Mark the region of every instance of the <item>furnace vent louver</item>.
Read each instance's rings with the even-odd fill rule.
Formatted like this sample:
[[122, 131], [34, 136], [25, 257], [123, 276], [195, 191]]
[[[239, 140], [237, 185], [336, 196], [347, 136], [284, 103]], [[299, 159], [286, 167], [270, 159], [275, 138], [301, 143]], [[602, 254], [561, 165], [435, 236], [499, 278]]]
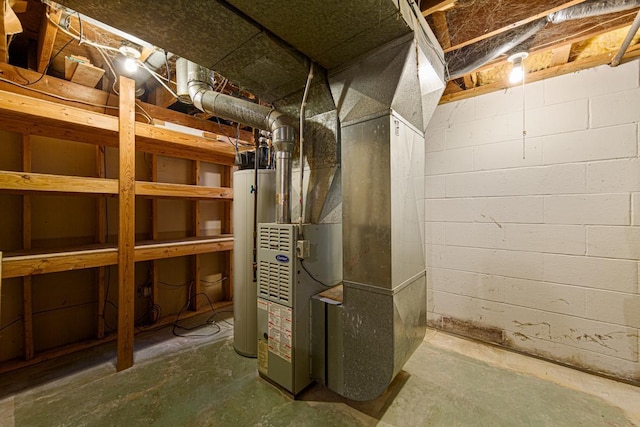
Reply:
[[268, 255], [260, 259], [258, 266], [258, 293], [259, 297], [288, 306], [291, 306], [294, 275], [292, 269], [296, 259], [292, 243], [294, 239], [294, 227], [288, 224], [259, 224], [259, 251], [267, 251]]

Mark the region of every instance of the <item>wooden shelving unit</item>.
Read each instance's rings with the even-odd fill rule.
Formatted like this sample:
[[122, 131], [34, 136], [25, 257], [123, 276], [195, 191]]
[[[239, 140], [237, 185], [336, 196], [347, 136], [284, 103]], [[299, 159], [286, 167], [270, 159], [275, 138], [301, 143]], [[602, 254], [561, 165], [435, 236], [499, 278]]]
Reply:
[[[24, 361], [12, 362], [12, 366], [24, 366], [114, 339], [114, 335], [105, 334], [103, 304], [98, 304], [96, 339], [36, 354], [34, 350], [31, 277], [34, 275], [97, 267], [98, 302], [105, 299], [105, 269], [111, 265], [118, 265], [118, 314], [117, 339], [118, 349], [117, 370], [123, 370], [133, 365], [134, 307], [135, 287], [133, 270], [136, 262], [151, 261], [153, 266], [152, 295], [157, 299], [158, 287], [156, 260], [174, 257], [193, 256], [193, 276], [199, 277], [199, 254], [215, 252], [226, 252], [224, 273], [228, 276], [222, 290], [226, 298], [218, 306], [229, 305], [232, 295], [230, 250], [234, 249], [231, 222], [231, 202], [233, 198], [231, 179], [235, 153], [234, 147], [217, 139], [195, 136], [135, 121], [135, 86], [132, 80], [121, 78], [118, 117], [0, 90], [0, 129], [23, 133], [23, 171], [0, 171], [0, 192], [23, 195], [23, 250], [3, 253], [0, 272], [3, 279], [22, 277], [23, 289]], [[96, 244], [86, 246], [43, 251], [31, 249], [31, 210], [30, 199], [32, 194], [70, 194], [99, 197]], [[97, 177], [82, 177], [35, 173], [31, 171], [30, 135], [39, 135], [96, 145]], [[164, 198], [190, 200], [194, 203], [193, 224], [194, 236], [186, 239], [166, 241], [158, 240], [156, 199]], [[192, 160], [194, 173], [192, 185], [155, 182], [158, 155]], [[199, 201], [217, 200], [225, 204], [222, 236], [200, 236], [200, 212]], [[152, 198], [152, 241], [135, 242], [135, 197]], [[101, 214], [105, 208], [104, 196], [119, 198], [118, 245], [106, 244], [105, 221]], [[200, 161], [223, 165], [222, 187], [210, 187], [199, 185]], [[152, 181], [135, 181], [135, 154], [136, 150], [152, 154]], [[102, 163], [105, 155], [105, 147], [119, 148], [119, 179], [106, 179]], [[192, 303], [190, 315], [200, 313], [197, 304]], [[191, 296], [200, 292], [197, 279]], [[170, 320], [159, 319], [155, 326], [165, 324]], [[0, 366], [0, 372], [8, 369]]]

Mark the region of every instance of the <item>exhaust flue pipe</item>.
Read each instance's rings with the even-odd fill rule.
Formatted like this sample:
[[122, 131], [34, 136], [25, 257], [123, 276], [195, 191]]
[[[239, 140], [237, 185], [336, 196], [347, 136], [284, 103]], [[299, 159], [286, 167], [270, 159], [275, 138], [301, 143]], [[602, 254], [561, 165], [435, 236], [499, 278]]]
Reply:
[[276, 161], [276, 223], [291, 223], [292, 155], [295, 142], [295, 129], [292, 124], [293, 120], [284, 114], [274, 109], [233, 97], [213, 90], [213, 83], [210, 70], [180, 57], [176, 63], [176, 74], [179, 99], [184, 102], [191, 103], [200, 110], [224, 119], [245, 124], [252, 127], [271, 131]]

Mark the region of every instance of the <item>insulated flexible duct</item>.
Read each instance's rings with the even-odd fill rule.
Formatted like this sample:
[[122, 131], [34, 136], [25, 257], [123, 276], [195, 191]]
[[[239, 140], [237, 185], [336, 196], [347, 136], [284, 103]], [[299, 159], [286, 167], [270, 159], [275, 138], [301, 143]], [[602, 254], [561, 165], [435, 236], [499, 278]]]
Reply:
[[640, 6], [640, 0], [591, 0], [580, 4], [555, 12], [546, 17], [491, 38], [469, 45], [448, 53], [446, 57], [450, 73], [450, 79], [458, 78], [470, 73], [502, 55], [517, 48], [545, 27], [548, 23], [559, 24], [567, 21], [603, 15], [632, 9]]
[[292, 125], [292, 119], [277, 110], [230, 96], [213, 90], [210, 77], [211, 73], [208, 69], [183, 58], [179, 58], [176, 63], [176, 71], [178, 94], [182, 101], [190, 101], [194, 106], [203, 111], [224, 119], [244, 124], [259, 129], [267, 129], [271, 131], [276, 160], [276, 223], [291, 223], [291, 217], [291, 162], [295, 139], [295, 129]]

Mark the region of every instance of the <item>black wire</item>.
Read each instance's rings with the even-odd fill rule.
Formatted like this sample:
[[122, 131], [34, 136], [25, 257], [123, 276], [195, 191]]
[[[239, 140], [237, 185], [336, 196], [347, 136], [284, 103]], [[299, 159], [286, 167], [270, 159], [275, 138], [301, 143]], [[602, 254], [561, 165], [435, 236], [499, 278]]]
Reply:
[[40, 77], [36, 80], [32, 82], [28, 82], [23, 85], [27, 86], [35, 84], [39, 82], [46, 74], [49, 68], [54, 60], [74, 39], [73, 38], [68, 41], [57, 51], [55, 55], [52, 56]]
[[303, 260], [301, 258], [300, 263], [300, 264], [309, 277], [316, 282], [324, 287], [330, 288], [334, 286], [331, 285], [327, 285], [317, 279], [309, 272], [304, 264]]
[[0, 331], [2, 331], [6, 329], [12, 325], [22, 320], [22, 316], [20, 316], [9, 323], [1, 327], [0, 326]]
[[[188, 308], [192, 298], [189, 297], [179, 312], [173, 324], [172, 332], [174, 336], [190, 338], [209, 337], [216, 335], [222, 330], [219, 324], [217, 324], [213, 318], [217, 314], [211, 300], [207, 294], [202, 292], [194, 295], [196, 299], [200, 295], [204, 296], [207, 300], [208, 304], [211, 309], [212, 315], [204, 323], [189, 327], [183, 326], [179, 324], [180, 316], [184, 314]], [[186, 331], [192, 331], [203, 327], [206, 326], [215, 326], [217, 329], [211, 333], [207, 334], [181, 334], [177, 332], [178, 329]], [[191, 288], [193, 285], [193, 281], [189, 285], [189, 295], [191, 295]]]

